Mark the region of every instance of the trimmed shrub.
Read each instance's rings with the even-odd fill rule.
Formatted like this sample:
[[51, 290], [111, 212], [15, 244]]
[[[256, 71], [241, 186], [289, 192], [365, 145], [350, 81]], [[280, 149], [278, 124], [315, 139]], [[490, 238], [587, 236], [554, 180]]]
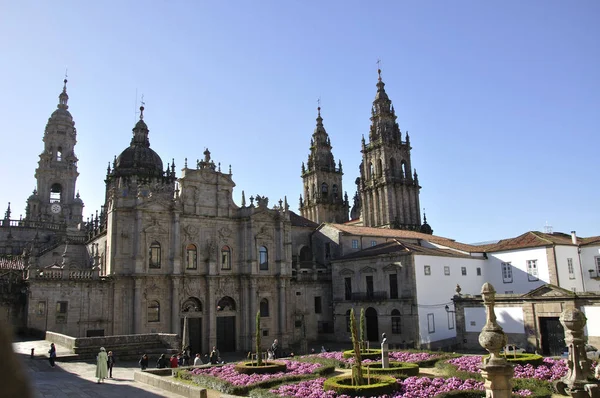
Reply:
[[382, 362], [377, 362], [365, 363], [364, 367], [369, 369], [368, 373], [376, 375], [385, 375], [399, 377], [403, 376], [407, 377], [412, 376], [418, 376], [419, 372], [419, 366], [414, 363], [407, 363], [395, 361], [389, 361], [389, 368], [382, 368]]
[[398, 382], [393, 376], [378, 375], [370, 378], [372, 384], [366, 385], [352, 386], [352, 376], [338, 376], [327, 379], [324, 383], [323, 388], [324, 391], [333, 390], [339, 395], [344, 394], [351, 396], [378, 396], [388, 394], [392, 394], [398, 387]]
[[530, 364], [535, 367], [543, 364], [543, 356], [537, 354], [525, 353], [518, 353], [520, 354], [510, 355], [506, 356], [506, 360], [510, 363], [514, 365], [523, 365]]
[[245, 374], [271, 374], [281, 372], [285, 372], [287, 368], [286, 364], [279, 362], [267, 361], [259, 365], [255, 362], [241, 362], [236, 364], [234, 368], [237, 372]]
[[[367, 359], [372, 360], [376, 360], [381, 358], [381, 349], [366, 349], [360, 351], [361, 359], [363, 360]], [[346, 360], [347, 359], [354, 357], [354, 350], [348, 350], [343, 352], [343, 356]]]

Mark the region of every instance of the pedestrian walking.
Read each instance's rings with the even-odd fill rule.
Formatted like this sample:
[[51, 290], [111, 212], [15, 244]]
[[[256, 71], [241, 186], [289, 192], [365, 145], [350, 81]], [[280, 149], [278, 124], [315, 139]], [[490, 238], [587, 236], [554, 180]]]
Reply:
[[273, 359], [279, 358], [280, 356], [280, 351], [279, 344], [277, 339], [275, 339], [272, 345], [270, 350], [273, 352]]
[[108, 360], [107, 362], [108, 366], [109, 378], [113, 378], [112, 373], [113, 367], [116, 363], [115, 358], [112, 351], [109, 351], [108, 354]]
[[107, 378], [108, 374], [108, 356], [104, 347], [101, 347], [99, 352], [97, 356], [96, 376], [98, 380], [97, 383], [103, 383], [105, 378]]
[[147, 355], [148, 354], [143, 354], [140, 360], [139, 359], [139, 363], [141, 370], [145, 370], [148, 366], [149, 359]]
[[56, 351], [55, 344], [51, 342], [50, 349], [48, 352], [49, 354], [49, 360], [50, 366], [54, 368], [55, 366], [56, 355]]
[[157, 362], [156, 367], [157, 368], [161, 369], [162, 368], [167, 368], [168, 362], [167, 358], [166, 358], [164, 353], [162, 354], [161, 354]]

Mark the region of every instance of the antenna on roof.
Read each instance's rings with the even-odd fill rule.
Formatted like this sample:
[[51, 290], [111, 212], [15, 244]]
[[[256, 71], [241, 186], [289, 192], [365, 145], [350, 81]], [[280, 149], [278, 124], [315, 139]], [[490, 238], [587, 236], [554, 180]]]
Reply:
[[548, 234], [552, 234], [553, 232], [553, 227], [550, 225], [549, 224], [547, 220], [544, 227], [544, 233]]

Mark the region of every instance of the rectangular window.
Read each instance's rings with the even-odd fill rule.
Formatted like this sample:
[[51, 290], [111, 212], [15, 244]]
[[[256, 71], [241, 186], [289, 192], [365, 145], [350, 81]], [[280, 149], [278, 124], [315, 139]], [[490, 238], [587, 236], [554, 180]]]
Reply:
[[539, 280], [538, 275], [537, 260], [527, 260], [526, 265], [527, 263], [528, 280], [531, 281], [537, 281]]
[[371, 241], [371, 247], [378, 245], [377, 244], [377, 242], [375, 241]]
[[358, 240], [354, 239], [352, 241], [352, 248], [354, 249], [358, 249]]
[[344, 277], [345, 296], [345, 300], [351, 300], [352, 296], [352, 282], [350, 277], [346, 277], [345, 279]]
[[476, 269], [476, 274], [477, 276], [481, 276], [481, 269], [482, 268], [478, 267]]
[[59, 301], [58, 303], [57, 301], [56, 312], [56, 323], [66, 323], [67, 321], [68, 302], [64, 301]]
[[259, 270], [267, 270], [269, 269], [268, 264], [268, 252], [266, 247], [262, 246], [259, 249]]
[[454, 312], [447, 311], [448, 321], [448, 328], [449, 330], [454, 329], [455, 325], [454, 324]]
[[315, 296], [314, 299], [314, 308], [315, 314], [321, 314], [322, 312], [322, 306], [321, 297], [319, 296]]
[[366, 275], [366, 289], [367, 297], [369, 298], [373, 298], [374, 294], [373, 276], [372, 275], [368, 275], [367, 277]]
[[40, 301], [38, 302], [37, 311], [37, 315], [45, 315], [46, 311], [46, 302], [44, 301]]
[[567, 262], [569, 275], [569, 279], [575, 279], [574, 269], [573, 264], [573, 259], [571, 258], [567, 258]]
[[467, 275], [467, 271], [466, 267], [461, 267], [461, 275], [465, 276]]
[[262, 332], [262, 336], [265, 337], [269, 336], [269, 331], [268, 329], [264, 329]]
[[600, 257], [595, 257], [596, 265], [596, 274], [600, 276]]
[[429, 265], [425, 265], [424, 268], [424, 275], [431, 275], [431, 267]]
[[187, 249], [186, 254], [186, 268], [189, 269], [197, 269], [197, 251], [194, 249]]
[[502, 272], [503, 282], [506, 283], [513, 283], [512, 268], [511, 262], [503, 262], [501, 263], [502, 267]]
[[505, 294], [513, 294], [513, 291], [511, 290], [509, 291], [505, 291]]
[[157, 242], [156, 241], [151, 244], [149, 251], [149, 267], [152, 268], [160, 268], [161, 266], [161, 245]]
[[401, 317], [398, 315], [394, 315], [393, 313], [391, 321], [392, 334], [401, 334]]
[[435, 326], [434, 315], [433, 313], [429, 313], [428, 315], [427, 313], [428, 328], [428, 332], [431, 333], [435, 333]]
[[397, 299], [398, 297], [398, 287], [397, 274], [389, 274], [389, 283], [390, 299]]
[[444, 266], [444, 275], [449, 276], [450, 274], [450, 267], [448, 266]]

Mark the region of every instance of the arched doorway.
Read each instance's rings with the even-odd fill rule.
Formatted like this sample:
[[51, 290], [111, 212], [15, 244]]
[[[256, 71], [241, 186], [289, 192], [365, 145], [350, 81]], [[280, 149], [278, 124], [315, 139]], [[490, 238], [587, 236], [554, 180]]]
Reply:
[[[186, 339], [187, 341], [182, 341], [183, 345], [187, 343], [189, 347], [192, 359], [196, 353], [201, 353], [209, 350], [203, 351], [202, 342], [202, 304], [198, 298], [190, 297], [183, 304], [181, 308], [181, 337]], [[187, 338], [184, 330], [185, 326], [185, 319], [187, 316]]]
[[367, 340], [371, 342], [375, 342], [379, 341], [378, 320], [377, 312], [373, 307], [368, 307], [365, 312], [366, 323], [367, 335]]
[[218, 301], [217, 308], [217, 347], [220, 352], [232, 352], [236, 350], [236, 303], [231, 297], [225, 296]]

